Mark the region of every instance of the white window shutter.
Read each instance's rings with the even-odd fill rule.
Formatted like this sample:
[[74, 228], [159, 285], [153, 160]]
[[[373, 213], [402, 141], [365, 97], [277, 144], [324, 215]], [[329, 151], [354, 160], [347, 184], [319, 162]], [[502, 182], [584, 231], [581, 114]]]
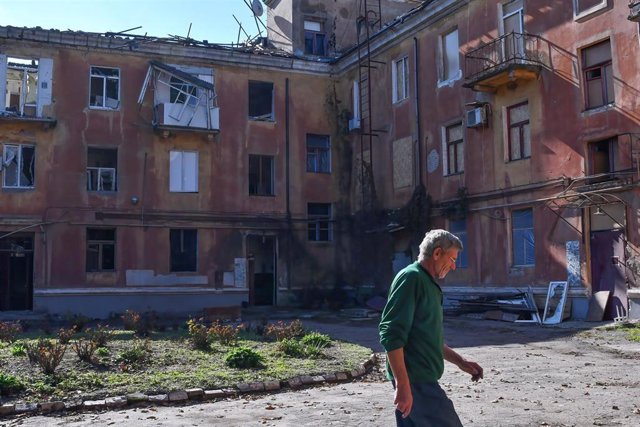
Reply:
[[198, 166], [197, 153], [193, 152], [183, 152], [183, 191], [190, 192], [198, 192]]
[[36, 114], [38, 117], [42, 117], [43, 107], [52, 103], [52, 82], [53, 60], [49, 58], [40, 58], [38, 64], [38, 76], [37, 99], [37, 109]]
[[177, 192], [182, 191], [182, 153], [177, 151], [171, 151], [170, 154], [170, 192]]
[[6, 90], [7, 74], [6, 76], [7, 70], [7, 56], [0, 53], [0, 111], [4, 111], [6, 108]]

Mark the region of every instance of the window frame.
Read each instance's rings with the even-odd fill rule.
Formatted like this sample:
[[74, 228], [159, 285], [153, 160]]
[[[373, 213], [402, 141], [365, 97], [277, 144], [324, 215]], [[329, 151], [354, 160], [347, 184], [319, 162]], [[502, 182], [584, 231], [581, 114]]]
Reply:
[[[456, 269], [463, 268], [468, 268], [468, 235], [467, 218], [456, 220], [449, 220], [449, 231], [453, 234], [460, 239], [463, 245], [463, 250], [458, 252], [458, 256], [456, 260]], [[463, 225], [462, 230], [457, 225]]]
[[[506, 107], [507, 124], [506, 128], [508, 145], [507, 150], [507, 158], [509, 162], [528, 159], [531, 158], [532, 151], [531, 142], [531, 125], [530, 110], [528, 107], [528, 118], [519, 122], [511, 122], [511, 114], [513, 109], [520, 107], [524, 105], [530, 106], [528, 100], [515, 104]], [[511, 130], [516, 127], [519, 128], [520, 148], [521, 157], [516, 158], [512, 157], [512, 145]], [[524, 137], [525, 130], [524, 126], [528, 125], [529, 139], [529, 156], [524, 156], [526, 141]]]
[[[35, 189], [36, 185], [35, 178], [36, 180], [36, 173], [35, 169], [36, 165], [36, 146], [33, 144], [5, 143], [3, 146], [2, 157], [0, 160], [2, 163], [2, 188], [6, 189], [27, 190]], [[16, 179], [17, 185], [7, 185], [7, 171], [8, 167], [5, 160], [8, 158], [7, 152], [10, 147], [17, 149], [17, 158]], [[30, 169], [32, 184], [30, 185], [21, 185], [22, 177], [23, 174], [20, 172], [24, 170], [24, 154], [23, 152], [25, 148], [31, 148], [33, 153], [31, 161]], [[12, 161], [16, 158], [14, 157], [11, 161]]]
[[[532, 207], [527, 207], [525, 208], [515, 209], [511, 210], [511, 247], [512, 267], [535, 267], [535, 229], [534, 212]], [[518, 232], [523, 232], [527, 230], [531, 230], [531, 235], [533, 239], [532, 243], [533, 245], [531, 250], [533, 254], [529, 254], [533, 260], [533, 263], [526, 263], [528, 253], [526, 249], [525, 241], [523, 240], [518, 243], [525, 245], [523, 253], [523, 258], [522, 263], [517, 259], [516, 252], [516, 240]], [[530, 226], [526, 227], [516, 227], [515, 222], [515, 214], [526, 212], [526, 211], [530, 212]]]
[[[306, 172], [311, 173], [317, 173], [330, 174], [332, 170], [331, 141], [329, 135], [315, 134], [306, 134]], [[322, 138], [326, 143], [326, 147], [310, 147], [310, 138]], [[327, 157], [324, 163], [321, 161], [323, 154]], [[312, 163], [309, 162], [313, 154]]]
[[[333, 230], [332, 213], [333, 209], [331, 203], [315, 203], [307, 202], [307, 218], [308, 222], [307, 235], [307, 240], [313, 242], [329, 242], [333, 241]], [[316, 213], [311, 213], [312, 208], [321, 209], [326, 209], [327, 212], [322, 214]]]
[[[409, 71], [408, 54], [396, 60], [392, 61], [392, 99], [394, 104], [398, 103], [409, 98]], [[401, 76], [398, 76], [398, 64], [401, 64]], [[402, 83], [402, 88], [399, 88], [400, 83]], [[401, 89], [402, 93], [399, 93]]]
[[[258, 121], [275, 122], [275, 85], [273, 82], [254, 80], [248, 80], [248, 105], [247, 116], [250, 121]], [[266, 87], [269, 84], [271, 88], [271, 103], [270, 112], [268, 113], [252, 115], [252, 106], [257, 109], [257, 105], [252, 104], [252, 99], [256, 98], [258, 94], [252, 94], [252, 85], [254, 85], [254, 91], [258, 89], [258, 85]], [[266, 118], [267, 114], [270, 116]]]
[[[106, 272], [115, 272], [117, 267], [117, 262], [116, 258], [117, 250], [117, 228], [89, 227], [85, 231], [86, 248], [85, 259], [85, 270], [87, 273]], [[112, 268], [108, 268], [104, 267], [105, 261], [105, 247], [110, 245], [112, 246], [113, 262]], [[113, 232], [113, 239], [108, 239], [90, 238], [90, 232], [97, 232], [100, 231], [109, 231]], [[95, 268], [90, 268], [90, 253], [92, 245], [97, 247], [97, 264]]]
[[[86, 175], [87, 181], [86, 190], [89, 192], [95, 192], [106, 193], [117, 192], [118, 188], [117, 172], [118, 168], [118, 152], [117, 148], [108, 148], [91, 146], [87, 148], [87, 160]], [[115, 166], [91, 166], [90, 155], [92, 151], [114, 152], [115, 162]], [[112, 189], [108, 190], [103, 190], [104, 185], [102, 172], [111, 171], [113, 176]], [[96, 188], [92, 188], [94, 172], [96, 175]]]
[[[456, 121], [442, 127], [443, 143], [443, 152], [445, 156], [444, 166], [447, 168], [443, 171], [445, 176], [459, 175], [464, 173], [464, 135], [465, 129], [462, 121]], [[461, 129], [462, 139], [449, 141], [449, 130], [459, 126]], [[450, 163], [451, 156], [450, 155], [450, 149], [454, 149], [454, 159], [456, 159], [456, 168], [452, 171]], [[459, 146], [462, 146], [462, 165], [457, 164]]]
[[[169, 193], [199, 193], [199, 152], [192, 150], [169, 150]], [[185, 161], [184, 154], [195, 154], [195, 167], [193, 171], [194, 176], [192, 177], [194, 188], [185, 188], [185, 170], [189, 170], [185, 166]], [[174, 174], [172, 172], [174, 165], [172, 160], [172, 156], [175, 152], [180, 155], [180, 170], [175, 173], [180, 172], [180, 188], [176, 188], [173, 184], [176, 183], [173, 179]]]
[[[613, 56], [612, 52], [611, 39], [607, 38], [591, 45], [581, 48], [581, 54], [582, 76], [584, 88], [584, 94], [585, 110], [588, 111], [615, 104], [615, 89], [613, 86]], [[586, 59], [587, 51], [605, 43], [609, 43], [609, 59], [586, 67]], [[595, 106], [590, 106], [590, 95], [589, 82], [597, 79], [595, 78], [588, 79], [588, 73], [596, 70], [600, 70], [600, 77], [596, 78], [600, 80], [600, 86], [603, 103]], [[608, 79], [611, 80], [612, 95], [608, 93]], [[611, 70], [611, 74], [607, 79], [608, 74], [606, 70], [608, 66]]]
[[594, 5], [589, 8], [584, 10], [580, 10], [580, 5], [579, 7], [580, 0], [573, 0], [573, 10], [574, 20], [578, 20], [586, 17], [594, 13], [604, 9], [608, 7], [608, 0], [600, 0], [599, 4]]
[[[454, 81], [461, 79], [462, 75], [460, 59], [459, 27], [453, 27], [439, 36], [439, 72], [438, 85], [442, 86]], [[456, 47], [457, 57], [456, 55], [457, 70], [448, 70], [449, 67], [447, 66], [449, 57], [448, 54], [446, 41], [447, 36], [455, 32], [457, 34], [456, 38], [458, 43]]]
[[[198, 229], [194, 228], [169, 228], [169, 244], [170, 272], [174, 273], [187, 272], [193, 273], [198, 271]], [[179, 238], [181, 247], [179, 252], [187, 259], [174, 259], [174, 255], [176, 252], [174, 246], [174, 239]], [[193, 233], [193, 248], [188, 248], [184, 247], [185, 243], [185, 233]], [[188, 249], [193, 249], [193, 254], [188, 253]], [[175, 232], [179, 232], [179, 236], [175, 236]], [[183, 266], [178, 264], [188, 264]]]
[[[324, 23], [320, 21], [312, 19], [303, 19], [304, 39], [304, 55], [323, 56], [327, 56], [327, 41], [326, 32], [324, 28]], [[307, 27], [307, 23], [319, 24], [320, 30], [314, 30]], [[307, 49], [307, 40], [311, 38], [312, 46], [310, 53]]]
[[195, 85], [179, 78], [175, 76], [171, 75], [169, 81], [169, 100], [171, 103], [182, 104], [193, 106], [197, 104], [198, 99], [197, 93], [199, 88]]
[[[274, 156], [268, 155], [249, 154], [248, 158], [249, 182], [248, 190], [250, 196], [275, 196], [275, 189]], [[267, 187], [263, 182], [264, 175], [263, 171], [265, 160], [268, 164], [269, 182]], [[258, 171], [252, 173], [252, 159], [258, 162]], [[252, 176], [257, 176], [257, 181], [252, 186]]]
[[[100, 66], [90, 65], [89, 82], [89, 109], [106, 110], [119, 110], [121, 101], [121, 71], [119, 67]], [[113, 107], [106, 106], [107, 98], [107, 82], [114, 79], [117, 83], [117, 105]], [[93, 78], [102, 79], [102, 105], [93, 105], [91, 101], [93, 94]], [[117, 77], [111, 77], [102, 75], [94, 74], [94, 69], [102, 69], [117, 70]]]

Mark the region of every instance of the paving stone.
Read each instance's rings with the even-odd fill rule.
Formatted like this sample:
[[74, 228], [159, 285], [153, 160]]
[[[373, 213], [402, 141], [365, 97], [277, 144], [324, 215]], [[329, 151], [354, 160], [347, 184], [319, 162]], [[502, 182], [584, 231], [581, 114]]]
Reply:
[[188, 394], [183, 390], [179, 390], [177, 391], [173, 391], [169, 393], [168, 397], [169, 401], [174, 402], [178, 402], [187, 401], [188, 399]]
[[106, 403], [107, 408], [118, 408], [122, 407], [127, 406], [128, 401], [126, 396], [115, 396], [117, 397], [112, 397], [105, 399]]
[[4, 404], [0, 406], [0, 416], [14, 415], [15, 411], [15, 405], [11, 404]]
[[137, 403], [146, 402], [148, 401], [148, 396], [145, 394], [137, 392], [138, 393], [134, 393], [128, 394], [126, 396], [128, 403], [129, 404], [133, 404]]
[[40, 402], [38, 405], [38, 410], [41, 412], [54, 412], [61, 411], [65, 409], [65, 403], [60, 401], [55, 401], [51, 402]]
[[98, 410], [105, 409], [106, 407], [106, 400], [97, 400], [93, 401], [84, 401], [82, 407], [87, 410]]
[[281, 387], [280, 381], [274, 380], [272, 381], [266, 381], [264, 382], [264, 386], [265, 390], [270, 391], [279, 390]]
[[20, 403], [15, 405], [15, 414], [27, 414], [36, 412], [39, 406], [35, 403]]
[[208, 400], [209, 399], [213, 399], [226, 397], [227, 395], [225, 391], [223, 390], [217, 389], [219, 390], [205, 390], [204, 393], [204, 398]]
[[200, 388], [191, 388], [193, 389], [189, 389], [185, 390], [190, 400], [201, 399], [204, 395], [204, 390]]
[[152, 395], [148, 396], [148, 400], [150, 403], [154, 403], [161, 404], [168, 403], [169, 399], [168, 395], [166, 394], [160, 394], [158, 395]]

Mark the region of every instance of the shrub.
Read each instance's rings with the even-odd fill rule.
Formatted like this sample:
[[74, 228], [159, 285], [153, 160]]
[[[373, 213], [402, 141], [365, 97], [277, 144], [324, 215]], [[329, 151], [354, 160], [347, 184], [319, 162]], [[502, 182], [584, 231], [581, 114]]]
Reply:
[[38, 364], [46, 375], [53, 374], [58, 366], [61, 362], [66, 350], [66, 345], [52, 340], [40, 339], [35, 343], [31, 344], [27, 344], [26, 349], [29, 360], [33, 363]]
[[68, 344], [76, 332], [75, 328], [71, 328], [67, 329], [61, 328], [58, 332], [58, 338], [60, 343], [64, 344]]
[[114, 331], [108, 327], [98, 324], [95, 329], [87, 331], [88, 333], [89, 340], [95, 343], [96, 347], [100, 348], [102, 347], [106, 347], [108, 343], [113, 336], [114, 335]]
[[14, 356], [22, 356], [26, 355], [26, 347], [24, 343], [22, 343], [18, 342], [13, 345], [11, 349], [11, 354]]
[[25, 388], [23, 383], [18, 379], [12, 375], [0, 372], [0, 395], [5, 396], [11, 395], [11, 394], [19, 392]]
[[81, 338], [72, 344], [75, 351], [80, 360], [90, 363], [93, 363], [93, 355], [97, 347], [97, 343], [91, 340], [86, 340]]
[[292, 338], [286, 338], [278, 342], [277, 349], [281, 352], [289, 356], [294, 357], [301, 357], [305, 355], [304, 347], [300, 342]]
[[141, 315], [131, 310], [126, 310], [124, 314], [121, 317], [123, 322], [123, 326], [125, 330], [136, 331], [141, 320]]
[[11, 343], [15, 341], [16, 337], [22, 330], [22, 328], [19, 322], [0, 322], [0, 341], [7, 342]]
[[322, 349], [320, 348], [325, 348], [331, 345], [331, 338], [327, 335], [316, 332], [312, 332], [303, 336], [300, 341], [303, 345], [317, 348]]
[[151, 350], [150, 343], [148, 339], [144, 340], [138, 339], [133, 342], [133, 343], [131, 348], [121, 351], [117, 359], [117, 361], [125, 365], [141, 365], [145, 363], [149, 358], [151, 354]]
[[187, 324], [188, 334], [194, 348], [202, 350], [210, 350], [211, 339], [208, 328], [202, 323], [202, 319], [194, 320], [196, 319], [190, 319], [185, 323]]
[[218, 340], [221, 344], [226, 345], [235, 344], [239, 333], [245, 326], [241, 324], [234, 328], [232, 325], [222, 325], [219, 321], [215, 321], [209, 329], [209, 334], [213, 340]]
[[304, 334], [304, 329], [301, 321], [297, 319], [291, 322], [287, 323], [280, 321], [270, 324], [265, 327], [265, 336], [276, 340], [281, 341], [286, 338], [295, 338], [300, 336]]
[[261, 366], [264, 359], [261, 355], [254, 350], [246, 347], [237, 347], [230, 350], [225, 357], [225, 363], [229, 366], [235, 368], [256, 368]]

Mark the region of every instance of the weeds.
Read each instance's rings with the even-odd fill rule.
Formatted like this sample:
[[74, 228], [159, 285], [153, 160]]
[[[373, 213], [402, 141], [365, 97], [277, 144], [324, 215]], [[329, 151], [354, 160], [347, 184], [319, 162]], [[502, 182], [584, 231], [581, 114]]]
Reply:
[[222, 325], [219, 321], [215, 321], [212, 325], [208, 330], [209, 334], [213, 340], [217, 340], [224, 345], [231, 345], [236, 343], [239, 332], [245, 327], [241, 324], [235, 327], [231, 325]]
[[24, 384], [20, 380], [14, 376], [9, 374], [5, 374], [4, 372], [0, 372], [0, 395], [7, 396], [19, 392], [25, 388]]
[[304, 334], [304, 329], [301, 321], [297, 319], [289, 323], [281, 321], [272, 324], [268, 324], [265, 328], [265, 336], [280, 341], [287, 338], [295, 338], [299, 337]]
[[254, 368], [261, 367], [264, 359], [263, 356], [254, 350], [247, 347], [238, 347], [230, 350], [225, 357], [225, 362], [228, 366], [239, 369], [248, 368]]
[[211, 339], [208, 329], [202, 322], [202, 319], [194, 320], [196, 319], [190, 319], [186, 322], [188, 331], [189, 337], [194, 348], [205, 351], [210, 349]]
[[32, 344], [27, 344], [26, 349], [27, 355], [30, 361], [31, 362], [38, 365], [46, 375], [52, 375], [61, 362], [66, 350], [66, 345], [52, 340], [41, 339]]
[[26, 354], [26, 347], [24, 343], [18, 342], [13, 345], [11, 349], [11, 354], [16, 357], [21, 356], [25, 356]]
[[107, 326], [99, 324], [92, 330], [88, 329], [87, 331], [90, 342], [91, 341], [99, 348], [106, 347], [108, 343], [112, 338], [115, 332]]
[[142, 340], [137, 338], [133, 343], [131, 348], [122, 351], [118, 356], [117, 360], [120, 364], [121, 370], [126, 371], [128, 370], [130, 366], [140, 366], [147, 362], [150, 357], [151, 351], [150, 341], [148, 339]]
[[319, 348], [323, 348], [327, 347], [331, 345], [331, 338], [327, 335], [316, 332], [312, 332], [303, 336], [300, 340], [303, 345], [311, 346]]
[[94, 361], [93, 356], [94, 353], [97, 348], [97, 343], [91, 340], [87, 340], [80, 338], [72, 344], [73, 347], [79, 359], [86, 362], [91, 363]]

